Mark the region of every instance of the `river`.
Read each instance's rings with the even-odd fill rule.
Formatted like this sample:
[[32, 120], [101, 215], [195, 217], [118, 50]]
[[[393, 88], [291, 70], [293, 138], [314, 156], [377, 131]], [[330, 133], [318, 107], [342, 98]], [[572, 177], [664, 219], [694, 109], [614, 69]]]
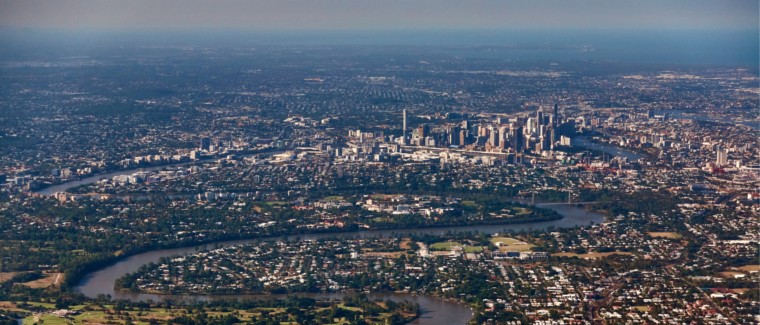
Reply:
[[[134, 301], [160, 301], [168, 299], [190, 302], [220, 299], [261, 298], [261, 295], [248, 296], [200, 295], [185, 295], [177, 296], [133, 293], [114, 290], [114, 282], [121, 276], [138, 270], [140, 266], [152, 262], [158, 262], [161, 257], [191, 254], [206, 247], [235, 245], [255, 242], [258, 240], [237, 240], [187, 247], [151, 251], [131, 256], [103, 269], [91, 273], [84, 277], [76, 289], [86, 295], [94, 298], [100, 294], [109, 295], [116, 299], [126, 299]], [[444, 234], [448, 232], [459, 232], [476, 231], [489, 234], [526, 230], [546, 230], [551, 227], [560, 228], [577, 227], [602, 222], [604, 218], [599, 214], [590, 212], [578, 207], [566, 205], [538, 205], [536, 206], [554, 210], [562, 215], [562, 219], [552, 221], [520, 224], [468, 226], [416, 229], [382, 230], [324, 234], [316, 234], [292, 236], [290, 238], [315, 239], [329, 237], [381, 237], [409, 235], [413, 233], [424, 234]], [[420, 304], [424, 314], [412, 323], [418, 325], [447, 324], [465, 324], [472, 316], [472, 310], [465, 305], [432, 297], [390, 293], [372, 293], [368, 296], [373, 299], [409, 300]], [[340, 299], [344, 294], [310, 294], [316, 298]], [[271, 237], [266, 240], [281, 240], [288, 237]], [[279, 295], [266, 297], [285, 297]]]
[[[237, 299], [244, 298], [259, 299], [263, 297], [287, 297], [284, 295], [242, 295], [229, 296], [221, 295], [185, 295], [177, 296], [134, 293], [114, 290], [114, 282], [123, 275], [137, 271], [141, 266], [153, 262], [158, 262], [161, 257], [192, 254], [199, 249], [218, 245], [223, 246], [251, 243], [262, 239], [228, 241], [196, 246], [151, 251], [131, 256], [112, 265], [86, 275], [75, 289], [87, 296], [94, 298], [101, 294], [117, 299], [127, 299], [133, 301], [162, 301], [168, 299], [187, 302], [223, 299]], [[467, 226], [415, 229], [381, 230], [340, 233], [297, 235], [290, 238], [315, 239], [329, 237], [381, 237], [409, 235], [413, 233], [424, 234], [444, 234], [448, 232], [477, 232], [490, 234], [526, 230], [546, 230], [550, 228], [566, 228], [584, 226], [595, 223], [604, 221], [601, 215], [568, 205], [545, 205], [537, 204], [537, 206], [553, 210], [562, 215], [562, 219], [543, 222], [516, 224]], [[451, 324], [465, 324], [473, 317], [473, 311], [466, 305], [433, 297], [391, 293], [372, 293], [368, 296], [372, 299], [389, 299], [399, 301], [408, 300], [419, 304], [425, 314], [411, 323], [416, 325]], [[140, 170], [147, 171], [158, 170], [169, 167], [190, 164], [186, 162], [174, 164], [113, 172], [89, 177], [48, 187], [36, 192], [45, 195], [50, 195], [78, 186], [93, 183], [102, 179], [122, 175], [129, 175]], [[305, 296], [328, 299], [340, 299], [345, 295], [340, 293], [329, 294], [309, 294]], [[272, 237], [267, 240], [281, 240], [288, 237]]]
[[590, 140], [587, 136], [580, 136], [572, 138], [572, 145], [574, 146], [587, 148], [595, 150], [601, 151], [610, 155], [626, 158], [630, 161], [636, 161], [642, 159], [646, 157], [645, 155], [628, 150], [612, 145], [601, 143], [594, 142]]
[[109, 179], [116, 176], [127, 175], [131, 175], [140, 171], [150, 171], [159, 170], [170, 167], [173, 167], [190, 164], [192, 162], [185, 162], [181, 163], [171, 164], [136, 169], [132, 169], [113, 172], [101, 174], [59, 184], [50, 186], [33, 192], [44, 195], [52, 195], [58, 192], [64, 192], [68, 189], [83, 185], [95, 183], [103, 179]]
[[[32, 191], [36, 193], [49, 196], [59, 192], [64, 192], [71, 188], [84, 185], [95, 183], [103, 179], [109, 179], [116, 176], [127, 175], [131, 175], [137, 172], [143, 171], [148, 172], [148, 171], [161, 170], [166, 168], [190, 165], [213, 161], [221, 157], [204, 157], [198, 160], [172, 163], [156, 166], [124, 170], [100, 174], [84, 178], [77, 180], [69, 181], [59, 184], [49, 186], [40, 190]], [[268, 155], [272, 155], [284, 152], [287, 150], [275, 149], [273, 150], [262, 150], [258, 152], [238, 155], [240, 158], [249, 157], [265, 154]]]

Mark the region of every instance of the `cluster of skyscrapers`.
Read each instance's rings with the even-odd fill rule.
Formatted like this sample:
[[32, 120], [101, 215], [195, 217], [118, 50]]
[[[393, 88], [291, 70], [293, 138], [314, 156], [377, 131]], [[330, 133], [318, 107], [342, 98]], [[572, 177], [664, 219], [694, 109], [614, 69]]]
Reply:
[[492, 122], [485, 122], [473, 123], [467, 119], [457, 123], [438, 126], [431, 130], [431, 125], [427, 124], [418, 125], [410, 134], [408, 127], [406, 109], [403, 113], [403, 125], [402, 138], [397, 141], [404, 145], [439, 147], [453, 147], [494, 152], [505, 152], [522, 153], [529, 150], [539, 154], [543, 151], [552, 150], [559, 145], [569, 146], [571, 137], [575, 131], [574, 119], [563, 119], [559, 112], [558, 104], [554, 104], [552, 112], [548, 112], [540, 107], [534, 116], [528, 116], [508, 118], [498, 117]]

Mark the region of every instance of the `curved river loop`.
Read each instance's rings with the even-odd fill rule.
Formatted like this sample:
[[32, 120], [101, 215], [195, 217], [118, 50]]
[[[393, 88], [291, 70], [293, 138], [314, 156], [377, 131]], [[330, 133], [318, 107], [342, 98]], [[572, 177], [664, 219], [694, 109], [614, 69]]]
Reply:
[[[253, 243], [262, 240], [288, 240], [288, 236], [217, 242], [201, 245], [169, 249], [154, 250], [130, 256], [102, 269], [87, 274], [75, 289], [88, 297], [95, 298], [99, 295], [108, 295], [115, 299], [124, 299], [132, 301], [162, 301], [169, 300], [188, 303], [214, 300], [284, 298], [288, 295], [163, 295], [127, 292], [114, 289], [115, 281], [126, 274], [137, 271], [142, 265], [158, 262], [162, 257], [188, 255], [205, 248]], [[393, 237], [418, 234], [442, 235], [451, 232], [475, 232], [491, 234], [521, 231], [544, 230], [551, 228], [573, 228], [602, 222], [605, 218], [597, 213], [588, 211], [572, 204], [555, 204], [535, 204], [536, 207], [553, 210], [563, 216], [562, 219], [542, 222], [496, 225], [459, 226], [435, 228], [383, 230], [374, 230], [354, 232], [314, 234], [302, 234], [290, 237], [310, 240], [322, 238], [344, 238]], [[419, 304], [423, 312], [422, 316], [410, 323], [419, 325], [448, 324], [465, 324], [473, 317], [473, 310], [468, 306], [458, 302], [433, 297], [399, 293], [368, 293], [368, 298], [374, 299], [402, 301], [406, 300]], [[93, 176], [48, 187], [35, 192], [44, 195], [51, 195], [78, 186], [93, 183], [105, 178], [133, 173], [137, 170], [127, 170]], [[299, 294], [319, 299], [341, 299], [346, 293], [322, 293], [320, 294]], [[140, 169], [146, 171], [155, 170], [183, 164], [174, 164]]]
[[[233, 296], [217, 295], [162, 295], [126, 292], [114, 289], [115, 281], [123, 275], [137, 271], [142, 265], [159, 262], [159, 258], [192, 254], [201, 249], [219, 246], [237, 245], [256, 242], [262, 240], [287, 240], [288, 236], [258, 239], [227, 241], [195, 246], [151, 251], [131, 256], [112, 265], [86, 275], [75, 289], [87, 296], [94, 298], [101, 294], [110, 296], [115, 299], [125, 299], [133, 301], [158, 301], [169, 300], [187, 302], [232, 299], [284, 298], [288, 295], [237, 295]], [[489, 234], [529, 230], [545, 230], [551, 227], [564, 228], [583, 226], [604, 221], [602, 215], [570, 205], [551, 204], [547, 205], [537, 204], [536, 206], [553, 210], [562, 215], [562, 219], [543, 222], [499, 225], [464, 226], [436, 228], [384, 230], [290, 236], [290, 238], [315, 239], [331, 237], [352, 238], [403, 236], [411, 234], [444, 234], [450, 232], [477, 232]], [[423, 315], [411, 323], [420, 325], [445, 324], [465, 324], [470, 320], [473, 314], [472, 310], [466, 305], [433, 297], [394, 293], [371, 293], [367, 295], [371, 299], [393, 300], [400, 301], [406, 300], [418, 303], [423, 311]], [[324, 294], [302, 294], [319, 299], [340, 299], [345, 295], [340, 293], [328, 293]]]

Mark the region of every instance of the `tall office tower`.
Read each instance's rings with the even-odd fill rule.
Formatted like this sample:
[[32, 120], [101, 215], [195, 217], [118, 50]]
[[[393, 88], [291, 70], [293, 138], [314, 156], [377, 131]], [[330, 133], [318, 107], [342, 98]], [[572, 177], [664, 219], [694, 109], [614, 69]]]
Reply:
[[549, 150], [553, 149], [553, 143], [550, 135], [548, 133], [543, 137], [541, 138], [542, 144], [542, 149], [545, 150]]
[[507, 147], [506, 140], [508, 136], [509, 128], [505, 126], [503, 126], [499, 128], [499, 148], [504, 149]]
[[554, 144], [557, 142], [558, 138], [558, 133], [555, 128], [551, 128], [548, 132], [549, 140], [551, 145], [551, 149], [554, 149]]
[[528, 118], [526, 124], [526, 128], [529, 134], [530, 133], [534, 133], [535, 131], [535, 124], [536, 124], [533, 118]]
[[489, 131], [489, 142], [492, 148], [493, 147], [497, 147], [499, 144], [499, 137], [498, 139], [499, 133], [493, 128], [492, 127]]
[[558, 105], [556, 102], [553, 107], [553, 122], [552, 124], [555, 128], [559, 122], [559, 116]]
[[460, 128], [456, 126], [452, 128], [451, 128], [449, 132], [449, 144], [452, 145], [461, 145], [459, 135], [460, 137]]
[[424, 139], [430, 135], [430, 130], [428, 125], [427, 124], [423, 124], [418, 127], [418, 137]]
[[407, 134], [407, 111], [405, 108], [403, 111], [403, 117], [402, 134], [403, 138], [402, 140], [404, 144], [406, 144]]
[[468, 130], [464, 129], [459, 132], [459, 145], [463, 146], [466, 145], [467, 145], [467, 131]]
[[537, 128], [539, 125], [543, 125], [544, 121], [544, 115], [542, 110], [540, 108], [537, 112], [536, 117]]
[[523, 133], [523, 129], [520, 125], [512, 130], [512, 135], [513, 143], [512, 143], [514, 151], [517, 153], [521, 152], [523, 149], [523, 144], [524, 140]]
[[716, 164], [720, 166], [724, 166], [728, 164], [728, 154], [727, 150], [718, 147], [717, 151], [717, 155]]
[[200, 139], [199, 148], [201, 150], [209, 150], [211, 145], [211, 139], [207, 137], [204, 137]]

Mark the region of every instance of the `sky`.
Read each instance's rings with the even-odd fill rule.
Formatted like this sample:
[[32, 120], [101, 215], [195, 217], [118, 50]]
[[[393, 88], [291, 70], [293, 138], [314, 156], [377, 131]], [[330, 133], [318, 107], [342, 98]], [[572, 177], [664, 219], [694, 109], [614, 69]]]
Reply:
[[383, 30], [416, 29], [664, 29], [759, 29], [759, 0], [207, 0], [0, 0], [0, 27], [101, 30], [108, 29], [196, 29], [200, 28], [258, 30]]

